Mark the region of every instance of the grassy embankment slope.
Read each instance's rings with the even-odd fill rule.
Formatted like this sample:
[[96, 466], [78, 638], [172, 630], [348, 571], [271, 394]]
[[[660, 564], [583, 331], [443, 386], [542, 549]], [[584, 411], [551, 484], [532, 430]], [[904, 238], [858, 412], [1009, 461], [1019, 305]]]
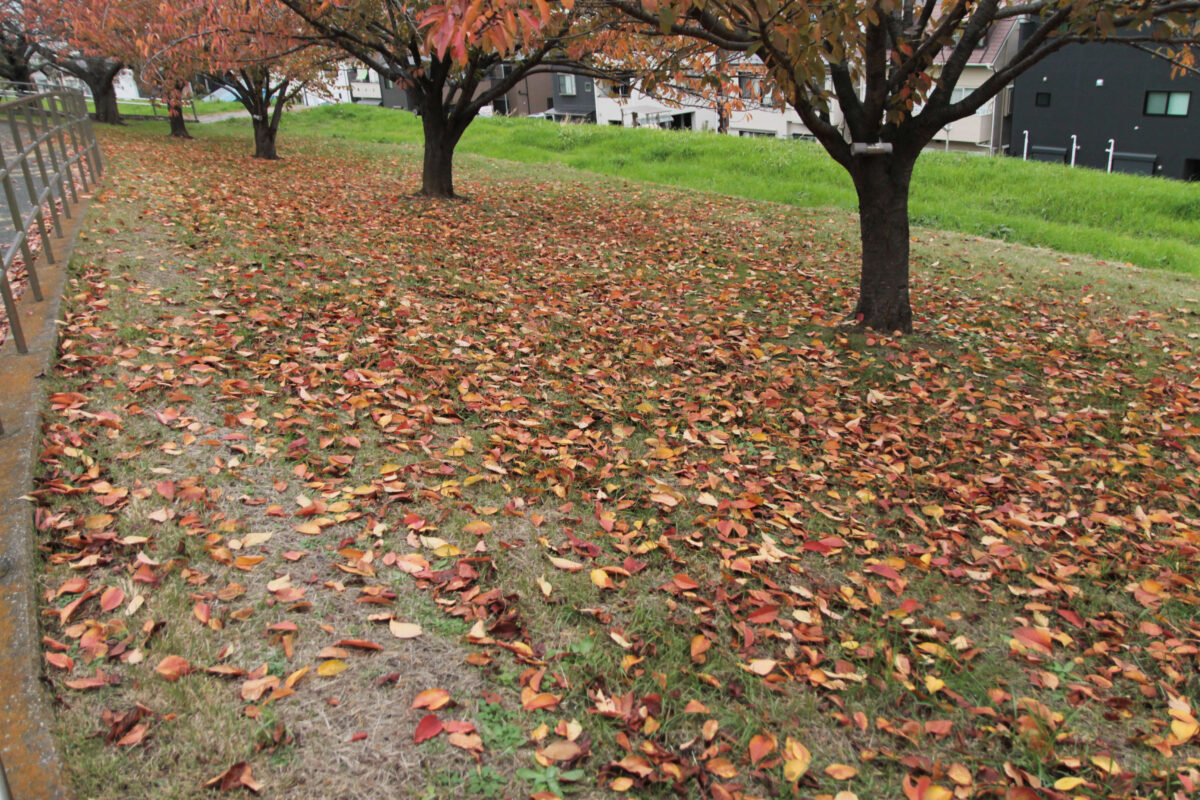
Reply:
[[[1200, 274], [1200, 185], [1122, 175], [1015, 160], [929, 152], [918, 161], [910, 211], [914, 224], [1051, 248], [1144, 267]], [[586, 171], [804, 207], [857, 207], [850, 179], [815, 143], [722, 137], [713, 134], [563, 125], [528, 119], [479, 119], [468, 129], [459, 151], [524, 162], [561, 164]], [[422, 132], [417, 118], [407, 113], [365, 106], [329, 106], [286, 119], [281, 134], [314, 134], [368, 142], [420, 144]]]

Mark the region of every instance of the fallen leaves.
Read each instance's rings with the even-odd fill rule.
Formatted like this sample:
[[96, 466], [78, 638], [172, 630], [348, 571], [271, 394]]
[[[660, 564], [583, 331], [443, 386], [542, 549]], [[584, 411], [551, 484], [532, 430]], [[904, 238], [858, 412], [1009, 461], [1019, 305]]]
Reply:
[[[120, 178], [145, 207], [140, 224], [189, 230], [182, 266], [189, 292], [167, 293], [99, 248], [85, 254], [68, 295], [59, 380], [46, 421], [36, 521], [50, 571], [45, 586], [47, 679], [76, 706], [134, 708], [145, 687], [176, 681], [225, 696], [239, 718], [290, 720], [316, 704], [333, 719], [367, 691], [394, 692], [415, 742], [488, 763], [500, 715], [543, 775], [571, 768], [617, 793], [735, 796], [822, 795], [848, 800], [885, 769], [902, 778], [877, 792], [920, 800], [1038, 791], [1160, 793], [1183, 786], [1200, 731], [1189, 692], [1196, 647], [1198, 520], [1195, 350], [1152, 310], [1082, 312], [1056, 269], [1032, 291], [986, 290], [955, 266], [930, 270], [922, 288], [928, 336], [901, 340], [840, 330], [843, 277], [856, 258], [822, 218], [773, 208], [784, 224], [713, 198], [481, 180], [476, 201], [447, 210], [395, 195], [395, 180], [337, 158], [317, 177], [297, 163], [260, 175], [212, 158], [195, 186], [148, 158], [149, 189]], [[165, 718], [182, 707], [107, 725], [114, 746], [153, 749], [174, 731]], [[413, 699], [400, 656], [442, 658], [448, 643], [463, 647]], [[242, 762], [208, 782], [231, 790], [259, 785]], [[450, 680], [462, 669], [500, 699], [485, 706]], [[361, 723], [341, 729], [336, 742], [383, 746]], [[1161, 775], [1134, 769], [1139, 757], [1114, 747], [1163, 758]], [[269, 227], [249, 185], [279, 200]], [[192, 162], [218, 145], [206, 140], [169, 158]], [[1105, 718], [1104, 732], [1079, 729], [1077, 709]], [[1018, 758], [995, 759], [998, 748], [1046, 766], [1032, 777]], [[991, 266], [989, 279], [1016, 284], [1010, 267]]]

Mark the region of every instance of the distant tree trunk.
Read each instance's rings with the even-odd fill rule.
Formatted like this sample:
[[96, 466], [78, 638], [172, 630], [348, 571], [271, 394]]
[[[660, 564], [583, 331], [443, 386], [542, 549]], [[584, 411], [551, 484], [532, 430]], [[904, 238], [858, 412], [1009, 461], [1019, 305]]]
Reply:
[[109, 124], [120, 124], [121, 120], [113, 79], [117, 70], [96, 76], [92, 79], [85, 79], [92, 93], [95, 112], [97, 122]]
[[860, 325], [879, 331], [911, 333], [912, 329], [912, 315], [909, 286], [909, 234], [908, 201], [911, 176], [916, 157], [901, 153], [889, 155], [859, 156], [851, 172], [859, 200], [860, 232], [862, 247], [862, 264], [859, 299], [854, 315]]
[[252, 120], [255, 148], [254, 158], [267, 160], [275, 160], [279, 159], [276, 147], [277, 126], [273, 126], [269, 117], [264, 114], [262, 117], [254, 116]]
[[170, 95], [168, 102], [168, 117], [170, 128], [170, 136], [176, 138], [192, 139], [186, 128], [184, 117], [184, 107], [181, 93], [184, 86], [183, 82], [177, 82], [175, 89]]
[[717, 132], [721, 134], [729, 134], [730, 110], [727, 103], [718, 99], [716, 107], [718, 117], [717, 126]]
[[31, 49], [23, 35], [10, 37], [0, 33], [0, 78], [14, 84], [27, 84], [32, 83], [32, 70], [30, 64]]
[[421, 194], [427, 197], [445, 199], [456, 197], [453, 186], [453, 162], [454, 150], [466, 126], [455, 120], [448, 121], [443, 118], [438, 108], [436, 114], [431, 110], [424, 110], [422, 117], [424, 137], [424, 156]]

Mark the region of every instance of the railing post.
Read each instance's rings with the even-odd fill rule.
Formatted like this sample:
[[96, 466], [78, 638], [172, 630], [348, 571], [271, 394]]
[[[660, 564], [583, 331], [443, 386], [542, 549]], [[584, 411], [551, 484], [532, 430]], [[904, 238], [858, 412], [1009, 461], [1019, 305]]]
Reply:
[[[82, 156], [83, 161], [77, 161], [80, 178], [85, 192], [89, 192], [89, 180], [95, 180], [96, 176], [91, 160], [90, 149], [84, 145], [81, 149], [79, 130], [79, 110], [75, 98], [64, 99], [64, 106], [70, 106], [66, 112], [73, 117], [68, 126], [68, 132], [71, 141], [72, 151], [77, 157]], [[86, 136], [83, 141], [86, 143]]]
[[[15, 112], [10, 109], [7, 114], [10, 129], [21, 166], [30, 202], [35, 204], [38, 194], [34, 187], [34, 183], [31, 171], [29, 167], [16, 118]], [[42, 248], [51, 264], [55, 261], [49, 242], [49, 236], [45, 224], [44, 216], [40, 206], [36, 206], [34, 216], [36, 217]]]
[[57, 187], [62, 203], [62, 213], [64, 218], [71, 219], [72, 215], [67, 196], [67, 182], [60, 166], [58, 157], [54, 147], [55, 119], [48, 106], [52, 101], [52, 97], [48, 96], [39, 102], [39, 110], [45, 132], [38, 139], [45, 142], [47, 153], [53, 174], [53, 183]]
[[[64, 235], [56, 203], [54, 201], [53, 185], [50, 181], [41, 150], [41, 143], [38, 129], [34, 121], [31, 104], [27, 103], [24, 108], [26, 121], [29, 131], [30, 139], [29, 148], [33, 150], [36, 162], [41, 178], [43, 188], [47, 189], [47, 197], [54, 229], [59, 238]], [[34, 198], [35, 202], [40, 196], [40, 192]], [[42, 108], [39, 100], [39, 110]]]
[[[47, 99], [49, 110], [53, 120], [53, 126], [56, 133], [62, 160], [61, 173], [65, 184], [69, 189], [72, 201], [78, 204], [78, 194], [76, 188], [74, 176], [71, 171], [71, 155], [67, 147], [64, 132], [67, 122], [67, 117], [60, 107], [58, 98], [51, 94]], [[50, 143], [50, 148], [53, 155], [54, 150], [53, 146], [54, 142], [52, 137]]]
[[[23, 216], [11, 180], [10, 168], [7, 164], [7, 160], [0, 147], [0, 158], [6, 165], [3, 169], [3, 187], [13, 223], [15, 235], [20, 243], [21, 252], [26, 264], [26, 272], [30, 279], [30, 284], [36, 300], [40, 301], [42, 297], [41, 288], [34, 267], [34, 256], [29, 245], [28, 234]], [[0, 269], [4, 269], [6, 276], [7, 270], [1, 262]], [[14, 316], [10, 314], [8, 319], [12, 320]]]

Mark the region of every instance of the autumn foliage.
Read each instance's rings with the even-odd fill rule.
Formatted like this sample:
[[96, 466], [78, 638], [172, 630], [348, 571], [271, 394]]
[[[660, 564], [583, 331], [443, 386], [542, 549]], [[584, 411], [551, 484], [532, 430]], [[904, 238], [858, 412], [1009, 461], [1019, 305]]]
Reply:
[[[1185, 796], [1197, 786], [1197, 705], [1200, 388], [1195, 317], [1120, 295], [1149, 279], [1129, 270], [1107, 284], [1087, 265], [933, 236], [919, 245], [923, 338], [846, 333], [837, 316], [858, 263], [845, 219], [555, 172], [474, 161], [462, 179], [474, 202], [450, 205], [412, 196], [422, 165], [396, 149], [340, 151], [307, 139], [304, 157], [268, 166], [237, 157], [243, 143], [209, 139], [185, 144], [120, 130], [103, 141], [113, 167], [77, 256], [46, 420], [35, 520], [45, 561], [45, 663], [67, 734], [106, 775], [95, 796], [152, 796], [156, 785], [287, 796], [323, 781], [330, 797], [370, 785], [399, 796], [451, 784], [472, 795], [559, 797], [575, 786], [593, 792], [724, 798], [812, 796], [936, 798]], [[199, 739], [203, 755], [174, 756]]]

